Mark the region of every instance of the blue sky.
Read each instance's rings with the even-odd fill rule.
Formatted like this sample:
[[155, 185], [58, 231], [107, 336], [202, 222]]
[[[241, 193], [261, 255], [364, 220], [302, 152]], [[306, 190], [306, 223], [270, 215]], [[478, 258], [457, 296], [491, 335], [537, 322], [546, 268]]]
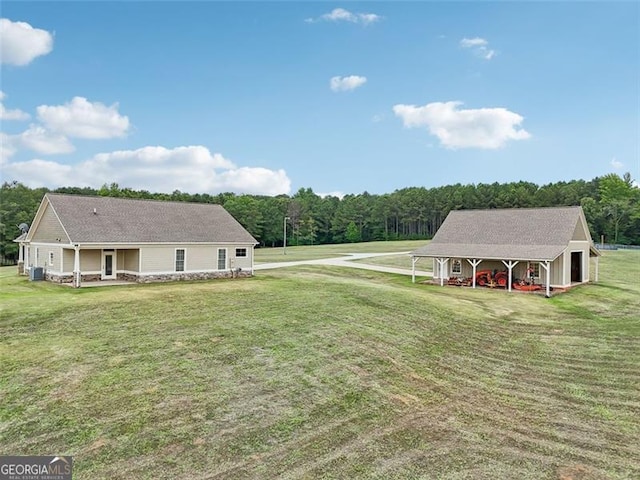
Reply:
[[30, 186], [97, 186], [113, 182], [136, 189], [216, 193], [224, 191], [273, 195], [310, 187], [317, 193], [383, 193], [410, 186], [431, 187], [456, 183], [486, 183], [524, 180], [541, 184], [629, 171], [636, 180], [640, 175], [639, 145], [640, 71], [640, 5], [636, 2], [340, 2], [4, 2], [0, 22], [2, 74], [1, 79], [2, 181], [18, 180]]

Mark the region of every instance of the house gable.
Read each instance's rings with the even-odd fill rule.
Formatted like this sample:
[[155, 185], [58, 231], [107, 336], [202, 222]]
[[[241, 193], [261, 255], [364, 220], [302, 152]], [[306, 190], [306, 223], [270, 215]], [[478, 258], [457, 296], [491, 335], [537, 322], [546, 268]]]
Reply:
[[69, 237], [53, 207], [46, 197], [45, 197], [37, 212], [32, 225], [27, 235], [27, 240], [32, 242], [45, 243], [70, 243]]

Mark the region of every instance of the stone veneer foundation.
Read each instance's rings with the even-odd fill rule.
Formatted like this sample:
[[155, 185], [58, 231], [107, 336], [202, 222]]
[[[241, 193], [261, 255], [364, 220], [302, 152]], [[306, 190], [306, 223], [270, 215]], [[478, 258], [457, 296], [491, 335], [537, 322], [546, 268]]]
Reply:
[[206, 272], [184, 273], [160, 274], [155, 275], [151, 274], [139, 276], [133, 281], [140, 283], [167, 282], [178, 281], [206, 280], [224, 278], [244, 278], [253, 276], [251, 271], [219, 271], [217, 272]]
[[[127, 273], [117, 273], [117, 280], [141, 283], [170, 282], [179, 281], [207, 280], [225, 278], [246, 278], [252, 276], [252, 271], [230, 271], [208, 272], [182, 273], [138, 275]], [[45, 272], [45, 280], [55, 283], [73, 283], [73, 274], [54, 274]], [[81, 282], [93, 282], [101, 280], [101, 274], [82, 274]]]

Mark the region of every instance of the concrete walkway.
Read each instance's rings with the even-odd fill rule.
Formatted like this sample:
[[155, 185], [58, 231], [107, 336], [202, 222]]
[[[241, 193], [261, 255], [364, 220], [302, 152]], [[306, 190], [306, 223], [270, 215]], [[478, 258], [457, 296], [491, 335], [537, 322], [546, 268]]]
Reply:
[[[411, 268], [402, 268], [353, 262], [355, 260], [394, 255], [407, 255], [411, 252], [393, 252], [389, 253], [351, 253], [344, 256], [331, 258], [285, 262], [278, 262], [258, 264], [253, 265], [255, 271], [279, 268], [283, 268], [301, 265], [325, 265], [345, 267], [405, 275], [412, 275]], [[433, 277], [432, 272], [420, 270], [415, 271], [416, 276], [424, 276]], [[407, 258], [407, 263], [410, 265], [411, 260]]]

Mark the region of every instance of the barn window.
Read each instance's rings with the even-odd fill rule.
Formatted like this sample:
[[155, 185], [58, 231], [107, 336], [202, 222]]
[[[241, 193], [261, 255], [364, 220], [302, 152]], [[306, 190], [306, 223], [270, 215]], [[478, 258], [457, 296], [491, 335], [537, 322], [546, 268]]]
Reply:
[[175, 271], [179, 272], [185, 270], [185, 250], [183, 249], [176, 249], [175, 252]]
[[247, 257], [247, 249], [245, 248], [236, 248], [236, 257]]
[[540, 266], [539, 262], [528, 262], [527, 276], [530, 277], [540, 277]]
[[461, 260], [457, 259], [454, 259], [452, 262], [452, 274], [461, 274], [462, 272], [462, 264]]

